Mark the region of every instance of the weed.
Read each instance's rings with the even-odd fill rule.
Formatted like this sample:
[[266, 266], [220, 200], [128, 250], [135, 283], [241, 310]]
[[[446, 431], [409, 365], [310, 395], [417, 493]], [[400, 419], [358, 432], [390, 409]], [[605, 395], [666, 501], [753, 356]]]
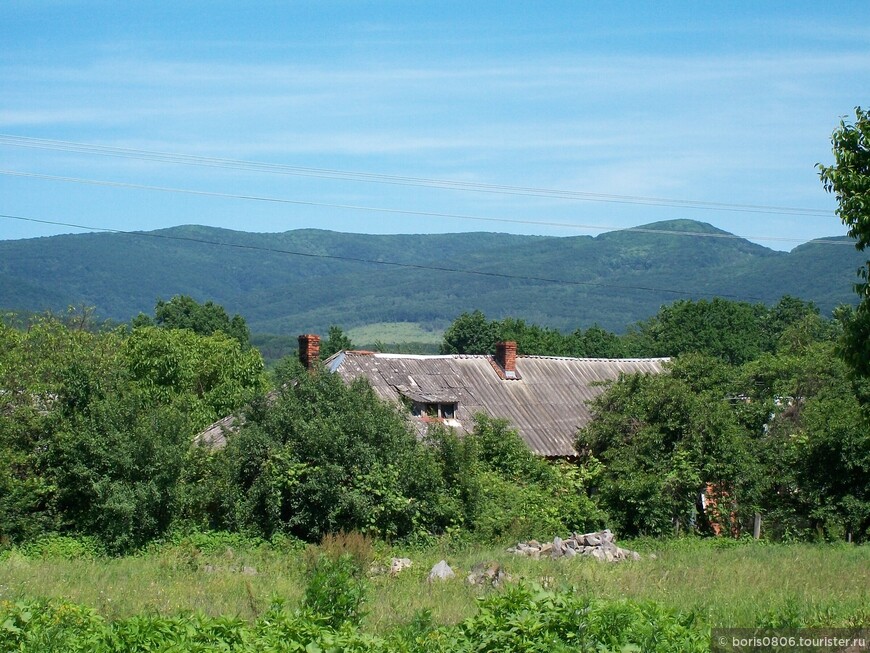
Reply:
[[303, 607], [332, 628], [338, 628], [347, 622], [358, 627], [364, 615], [362, 607], [367, 591], [367, 581], [356, 560], [348, 553], [341, 554], [336, 557], [334, 551], [332, 555], [321, 554], [308, 570], [308, 579], [303, 601]]
[[332, 560], [336, 560], [345, 556], [349, 556], [357, 567], [363, 572], [367, 571], [375, 557], [372, 537], [357, 531], [345, 532], [341, 531], [337, 533], [328, 533], [321, 540], [319, 552]]

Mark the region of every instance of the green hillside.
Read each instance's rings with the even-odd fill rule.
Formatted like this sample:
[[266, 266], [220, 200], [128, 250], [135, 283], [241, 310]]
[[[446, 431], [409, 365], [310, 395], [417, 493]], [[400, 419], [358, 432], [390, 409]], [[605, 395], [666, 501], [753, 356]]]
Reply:
[[[512, 316], [564, 330], [598, 324], [615, 332], [656, 312], [661, 304], [685, 297], [702, 298], [708, 293], [771, 303], [786, 293], [816, 302], [825, 314], [838, 304], [854, 302], [851, 284], [862, 257], [851, 246], [812, 242], [785, 254], [734, 237], [705, 223], [678, 219], [596, 236], [546, 237], [483, 233], [423, 235], [361, 235], [307, 229], [275, 234], [248, 233], [200, 226], [186, 226], [133, 234], [83, 234], [0, 242], [0, 307], [23, 310], [62, 309], [71, 304], [94, 305], [101, 316], [122, 321], [153, 309], [156, 299], [185, 293], [201, 301], [211, 299], [246, 317], [253, 332], [294, 334], [306, 331], [324, 331], [332, 323], [349, 329], [375, 323], [415, 323], [429, 330], [442, 328], [463, 311], [480, 309], [493, 318]], [[670, 235], [666, 231], [705, 233], [714, 237]], [[453, 270], [472, 270], [482, 274], [469, 274]]]

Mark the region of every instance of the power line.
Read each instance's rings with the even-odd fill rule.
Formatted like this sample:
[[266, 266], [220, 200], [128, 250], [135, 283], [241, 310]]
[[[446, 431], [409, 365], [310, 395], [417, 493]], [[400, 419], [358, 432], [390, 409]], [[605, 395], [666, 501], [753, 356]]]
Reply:
[[233, 169], [277, 174], [407, 186], [425, 187], [446, 190], [541, 197], [570, 200], [645, 205], [702, 210], [827, 217], [831, 217], [833, 212], [807, 208], [728, 203], [588, 192], [440, 179], [308, 167], [145, 150], [4, 134], [0, 134], [0, 145], [71, 152], [187, 165]]
[[812, 242], [840, 245], [851, 245], [847, 242], [820, 239], [809, 241], [795, 238], [771, 236], [752, 236], [744, 237], [728, 233], [714, 233], [680, 230], [671, 230], [636, 227], [623, 229], [612, 226], [532, 220], [426, 211], [321, 202], [246, 194], [238, 194], [192, 189], [148, 185], [135, 183], [51, 175], [21, 171], [0, 169], [0, 175], [119, 188], [185, 194], [226, 199], [232, 199], [337, 209], [453, 219], [579, 229], [579, 230], [626, 231], [655, 234], [689, 236], [728, 239], [797, 243]]
[[550, 283], [564, 285], [594, 287], [662, 293], [686, 296], [705, 296], [758, 301], [763, 302], [764, 298], [754, 296], [719, 293], [693, 292], [674, 289], [580, 281], [476, 270], [371, 259], [366, 258], [296, 251], [246, 244], [222, 242], [184, 236], [178, 236], [162, 233], [129, 231], [14, 215], [0, 214], [0, 218], [75, 228], [92, 231], [97, 231], [141, 237], [190, 242], [208, 245], [318, 259], [322, 259], [378, 265], [399, 268], [455, 273], [522, 281]]

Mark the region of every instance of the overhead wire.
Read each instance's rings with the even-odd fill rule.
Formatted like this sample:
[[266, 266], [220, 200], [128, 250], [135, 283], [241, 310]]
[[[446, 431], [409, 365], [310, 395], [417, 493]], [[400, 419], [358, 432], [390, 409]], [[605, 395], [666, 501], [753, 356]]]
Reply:
[[189, 242], [252, 251], [264, 252], [309, 258], [341, 261], [410, 269], [463, 274], [531, 282], [549, 283], [563, 285], [594, 287], [624, 290], [630, 290], [696, 297], [701, 296], [719, 297], [740, 300], [750, 300], [764, 302], [764, 298], [748, 295], [686, 291], [670, 288], [660, 288], [643, 286], [612, 284], [597, 282], [562, 279], [479, 270], [374, 259], [341, 255], [298, 251], [241, 243], [233, 243], [155, 232], [132, 231], [86, 225], [8, 214], [0, 214], [0, 218], [67, 227], [85, 230], [122, 234], [131, 236]]
[[361, 182], [423, 187], [447, 190], [542, 197], [559, 199], [659, 206], [677, 208], [754, 213], [830, 217], [833, 212], [808, 208], [744, 204], [600, 193], [453, 180], [299, 166], [147, 150], [5, 134], [0, 134], [0, 145], [98, 155], [186, 165], [213, 167], [307, 177], [313, 177]]
[[[804, 239], [776, 236], [743, 236], [727, 233], [715, 233], [681, 230], [658, 229], [647, 227], [618, 228], [613, 226], [486, 216], [357, 205], [322, 202], [248, 194], [243, 194], [141, 184], [137, 183], [53, 175], [16, 170], [0, 169], [0, 175], [108, 187], [194, 195], [209, 197], [347, 210], [430, 217], [488, 222], [530, 225], [598, 231], [628, 231], [642, 233], [742, 240], [764, 241], [790, 243], [806, 243]], [[844, 241], [826, 239], [816, 239], [808, 242], [839, 245], [850, 245]]]

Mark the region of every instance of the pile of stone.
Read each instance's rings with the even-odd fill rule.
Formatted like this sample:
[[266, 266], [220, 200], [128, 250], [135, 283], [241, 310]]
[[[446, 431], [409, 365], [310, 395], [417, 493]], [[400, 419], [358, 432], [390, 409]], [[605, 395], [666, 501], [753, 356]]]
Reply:
[[626, 560], [640, 560], [640, 553], [618, 547], [615, 543], [613, 533], [607, 529], [602, 531], [584, 534], [574, 533], [565, 540], [557, 536], [550, 542], [541, 543], [535, 540], [519, 543], [514, 547], [509, 548], [508, 552], [537, 559], [543, 556], [548, 556], [554, 559], [563, 558], [573, 558], [577, 556], [589, 556], [603, 562], [616, 562]]

